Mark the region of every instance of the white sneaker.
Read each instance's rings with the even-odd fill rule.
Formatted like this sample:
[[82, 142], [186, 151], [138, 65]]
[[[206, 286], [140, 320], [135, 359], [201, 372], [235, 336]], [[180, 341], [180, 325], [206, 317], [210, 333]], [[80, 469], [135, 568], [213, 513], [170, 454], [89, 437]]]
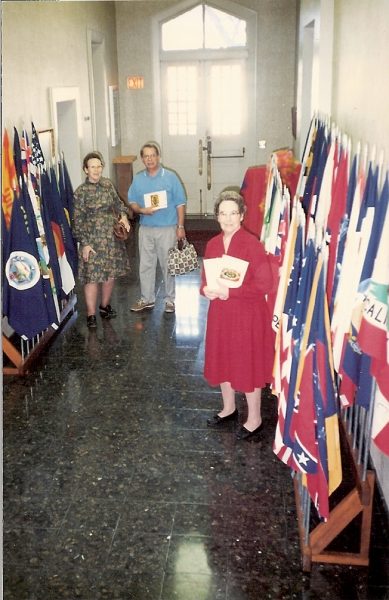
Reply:
[[142, 311], [146, 309], [150, 309], [154, 308], [155, 304], [155, 302], [148, 302], [142, 299], [138, 299], [130, 308], [130, 310], [134, 312], [138, 312]]

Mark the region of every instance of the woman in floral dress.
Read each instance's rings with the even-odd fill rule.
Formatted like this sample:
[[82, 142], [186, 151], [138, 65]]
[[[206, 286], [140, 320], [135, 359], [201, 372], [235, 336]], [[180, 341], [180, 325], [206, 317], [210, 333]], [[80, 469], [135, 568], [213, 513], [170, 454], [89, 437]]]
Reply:
[[117, 239], [113, 233], [113, 226], [116, 214], [120, 214], [122, 222], [129, 232], [128, 210], [120, 199], [111, 181], [107, 178], [102, 177], [104, 162], [99, 152], [91, 152], [84, 157], [83, 164], [83, 169], [86, 174], [86, 181], [78, 187], [74, 194], [73, 231], [78, 243], [79, 265], [79, 278], [84, 287], [84, 292], [87, 314], [87, 324], [89, 328], [97, 328], [96, 310], [99, 293], [101, 287], [101, 297], [99, 307], [99, 313], [102, 318], [109, 319], [116, 316], [116, 311], [111, 307], [110, 302], [115, 279], [126, 274], [129, 269], [129, 259], [125, 243]]

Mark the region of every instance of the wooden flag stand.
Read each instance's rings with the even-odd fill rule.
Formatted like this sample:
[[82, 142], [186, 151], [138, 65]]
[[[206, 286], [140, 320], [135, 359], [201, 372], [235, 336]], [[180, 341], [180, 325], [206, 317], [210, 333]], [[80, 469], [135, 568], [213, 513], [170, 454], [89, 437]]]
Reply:
[[63, 331], [65, 324], [69, 323], [78, 316], [74, 309], [77, 301], [77, 297], [74, 293], [67, 302], [61, 313], [59, 327], [55, 329], [51, 326], [37, 337], [36, 343], [31, 342], [31, 347], [28, 352], [23, 354], [12, 341], [2, 334], [2, 340], [3, 352], [9, 359], [13, 366], [3, 366], [3, 375], [26, 375], [34, 362], [38, 359], [44, 349], [53, 337]]
[[[352, 439], [345, 429], [343, 422], [339, 419], [341, 437], [346, 449], [344, 458], [348, 461], [353, 475], [354, 487], [346, 495], [330, 512], [327, 522], [321, 522], [307, 533], [302, 506], [302, 500], [298, 482], [294, 478], [294, 488], [297, 511], [303, 572], [311, 572], [312, 563], [327, 563], [360, 566], [369, 566], [369, 552], [375, 477], [374, 471], [366, 470], [366, 479], [362, 479], [362, 469], [358, 461], [357, 452], [353, 446]], [[329, 544], [360, 514], [362, 515], [358, 552], [343, 552], [326, 550]]]

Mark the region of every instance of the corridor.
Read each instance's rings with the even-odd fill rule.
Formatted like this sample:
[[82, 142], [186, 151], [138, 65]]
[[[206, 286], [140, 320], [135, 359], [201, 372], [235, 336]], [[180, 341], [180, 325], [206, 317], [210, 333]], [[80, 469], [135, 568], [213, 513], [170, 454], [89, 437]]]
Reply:
[[[134, 314], [128, 308], [139, 297], [136, 267], [129, 277], [117, 282], [112, 303], [119, 315], [113, 321], [98, 321], [98, 331], [87, 331], [81, 296], [78, 316], [54, 343], [30, 376], [5, 380], [4, 420], [4, 600], [190, 600], [341, 599], [360, 600], [389, 598], [389, 530], [380, 499], [376, 493], [370, 568], [313, 565], [311, 575], [302, 574], [293, 488], [290, 472], [271, 452], [276, 420], [276, 399], [265, 392], [263, 399], [264, 433], [257, 444], [236, 440], [232, 432], [208, 430], [205, 421], [220, 405], [218, 390], [209, 387], [203, 379], [203, 346], [207, 301], [199, 295], [199, 272], [177, 278], [176, 315], [165, 314], [160, 293], [154, 311]], [[239, 397], [240, 419], [244, 420], [244, 401]]]

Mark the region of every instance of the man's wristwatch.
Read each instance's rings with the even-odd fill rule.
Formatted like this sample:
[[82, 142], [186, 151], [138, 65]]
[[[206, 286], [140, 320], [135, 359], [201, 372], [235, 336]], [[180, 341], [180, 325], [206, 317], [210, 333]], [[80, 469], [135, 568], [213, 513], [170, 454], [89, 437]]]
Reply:
[[184, 229], [185, 228], [184, 225], [177, 225], [177, 228], [180, 229]]

